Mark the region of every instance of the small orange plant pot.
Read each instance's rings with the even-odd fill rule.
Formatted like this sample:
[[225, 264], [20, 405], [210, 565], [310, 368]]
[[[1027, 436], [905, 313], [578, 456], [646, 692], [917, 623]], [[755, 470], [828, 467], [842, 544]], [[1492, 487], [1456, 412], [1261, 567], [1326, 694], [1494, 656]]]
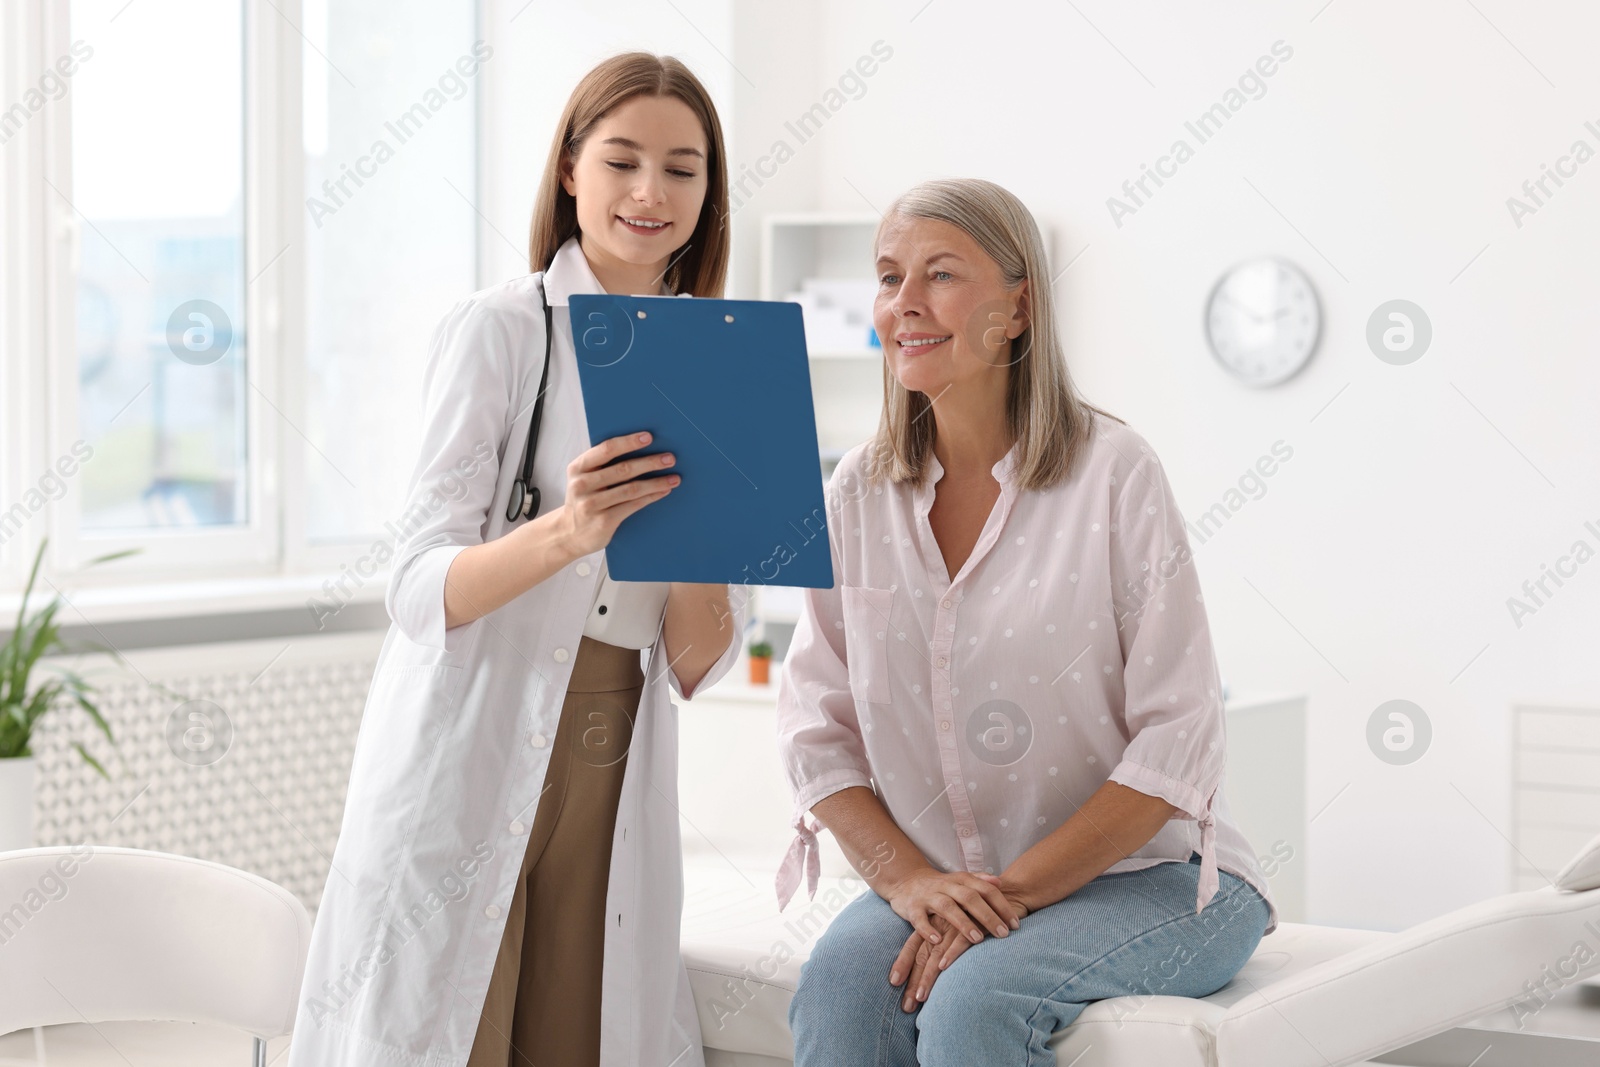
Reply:
[[748, 649], [750, 681], [752, 685], [769, 685], [770, 663], [772, 651], [770, 644], [764, 641], [757, 641], [751, 643]]

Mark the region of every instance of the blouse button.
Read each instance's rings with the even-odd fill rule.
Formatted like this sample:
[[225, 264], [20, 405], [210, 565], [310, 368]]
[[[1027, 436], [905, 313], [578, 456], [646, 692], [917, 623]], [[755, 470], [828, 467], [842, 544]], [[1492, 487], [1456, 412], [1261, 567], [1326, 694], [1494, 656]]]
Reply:
[[514, 835], [521, 835], [526, 829], [523, 823], [519, 821], [514, 821], [510, 823], [509, 828], [510, 832]]
[[950, 599], [946, 598], [941, 601], [941, 605], [945, 608], [949, 608], [951, 605]]
[[944, 657], [938, 657], [936, 660], [936, 666], [942, 668], [946, 666], [946, 661]]
[[500, 914], [500, 910], [496, 905], [490, 904], [485, 907], [484, 912], [485, 916], [491, 919], [497, 918]]
[[941, 721], [939, 725], [941, 730], [945, 731], [949, 731], [952, 727], [948, 721]]
[[565, 662], [568, 658], [568, 651], [564, 648], [556, 648], [553, 653], [553, 658], [558, 662]]
[[576, 571], [581, 576], [588, 576], [591, 572], [591, 566], [586, 562], [581, 562], [577, 564]]
[[530, 744], [536, 748], [543, 748], [547, 743], [547, 739], [544, 734], [536, 732], [530, 736]]
[[963, 837], [970, 837], [972, 832], [969, 827], [962, 827], [959, 834]]

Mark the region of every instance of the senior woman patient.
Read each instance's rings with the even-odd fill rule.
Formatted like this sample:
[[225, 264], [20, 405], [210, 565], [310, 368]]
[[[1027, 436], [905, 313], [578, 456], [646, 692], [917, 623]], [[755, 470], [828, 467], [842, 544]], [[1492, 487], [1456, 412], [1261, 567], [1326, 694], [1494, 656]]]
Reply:
[[875, 325], [885, 353], [884, 414], [877, 434], [841, 459], [826, 492], [836, 587], [810, 590], [779, 681], [779, 737], [799, 831], [777, 880], [782, 907], [806, 874], [813, 895], [818, 874], [816, 830], [827, 828], [871, 888], [845, 907], [813, 948], [789, 1011], [798, 1065], [1054, 1065], [1048, 1041], [1095, 999], [1145, 995], [1206, 996], [1229, 982], [1278, 920], [1253, 850], [1230, 817], [1222, 793], [1226, 749], [1220, 683], [1201, 590], [1180, 514], [1160, 461], [1141, 434], [1078, 397], [1065, 363], [1043, 247], [1033, 217], [1015, 196], [988, 181], [950, 180], [919, 184], [894, 202], [877, 231]]

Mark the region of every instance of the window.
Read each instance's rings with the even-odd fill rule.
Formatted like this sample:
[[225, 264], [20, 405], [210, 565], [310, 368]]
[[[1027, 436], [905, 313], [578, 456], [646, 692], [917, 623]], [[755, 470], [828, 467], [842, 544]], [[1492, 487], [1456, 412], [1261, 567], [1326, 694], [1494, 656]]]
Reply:
[[417, 0], [359, 3], [307, 0], [304, 7], [303, 114], [305, 211], [301, 212], [306, 251], [304, 378], [307, 402], [305, 432], [321, 451], [304, 450], [304, 476], [308, 497], [305, 536], [311, 543], [370, 539], [399, 516], [416, 455], [422, 365], [433, 329], [452, 304], [475, 289], [474, 227], [476, 82], [487, 50], [475, 43], [470, 7]]
[[210, 0], [141, 4], [121, 11], [127, 0], [74, 0], [71, 11], [71, 38], [101, 42], [77, 75], [72, 109], [70, 207], [78, 224], [75, 314], [78, 434], [92, 443], [100, 461], [85, 464], [81, 481], [81, 531], [135, 531], [161, 527], [233, 526], [247, 521], [250, 466], [246, 434], [248, 345], [244, 330], [243, 4]]
[[123, 566], [166, 579], [324, 568], [378, 537], [399, 513], [414, 462], [422, 370], [433, 328], [453, 303], [477, 289], [477, 123], [480, 71], [493, 52], [479, 39], [476, 4], [303, 0], [250, 5], [240, 0], [75, 0], [62, 8], [36, 0], [51, 57], [80, 40], [91, 53], [47, 118], [43, 235], [49, 267], [50, 453], [66, 455], [80, 438], [93, 453], [49, 519], [57, 566], [72, 568], [101, 553], [132, 546], [143, 551]]

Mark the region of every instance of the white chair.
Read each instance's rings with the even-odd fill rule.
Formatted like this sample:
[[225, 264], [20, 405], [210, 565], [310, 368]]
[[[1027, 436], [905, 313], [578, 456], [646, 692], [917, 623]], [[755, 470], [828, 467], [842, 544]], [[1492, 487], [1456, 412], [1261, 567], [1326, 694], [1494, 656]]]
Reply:
[[[1110, 998], [1092, 1003], [1050, 1042], [1060, 1067], [1342, 1067], [1384, 1054], [1492, 1012], [1528, 1005], [1529, 988], [1554, 973], [1564, 987], [1600, 971], [1600, 840], [1598, 835], [1545, 888], [1490, 898], [1394, 934], [1282, 922], [1229, 984], [1205, 999], [1162, 996]], [[833, 915], [800, 895], [801, 906], [716, 944], [684, 943], [683, 953], [699, 1013], [708, 1067], [786, 1067], [793, 1062], [787, 1011], [808, 949], [795, 947], [797, 929], [811, 945], [820, 932], [805, 925], [808, 912]], [[774, 965], [774, 944], [788, 944], [794, 954]]]
[[225, 865], [174, 854], [118, 847], [82, 845], [24, 849], [0, 853], [0, 1034], [54, 1024], [135, 1021], [180, 1021], [228, 1026], [253, 1036], [253, 1067], [266, 1067], [266, 1040], [290, 1033], [312, 933], [309, 913], [294, 894], [263, 878]]

